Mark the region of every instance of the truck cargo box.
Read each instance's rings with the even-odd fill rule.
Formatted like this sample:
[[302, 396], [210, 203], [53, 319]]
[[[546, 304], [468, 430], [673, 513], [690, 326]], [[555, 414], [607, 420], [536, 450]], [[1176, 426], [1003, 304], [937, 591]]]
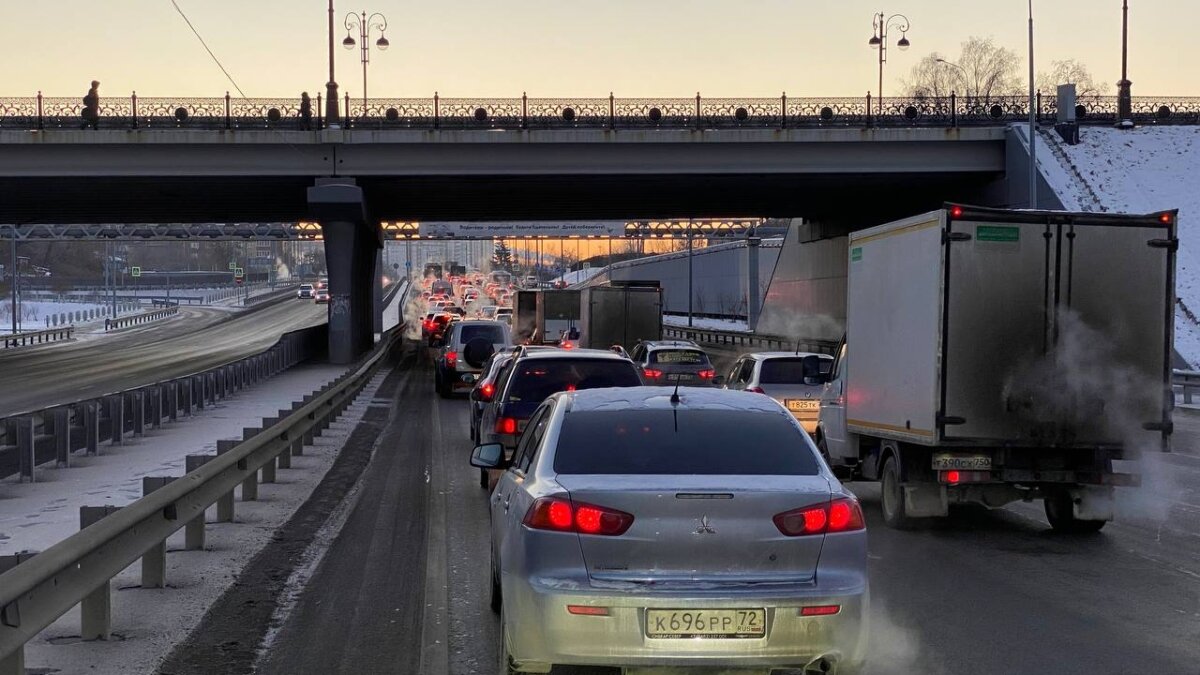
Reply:
[[847, 318], [848, 385], [845, 402], [848, 431], [926, 445], [1121, 446], [1140, 449], [1165, 448], [1170, 428], [1170, 383], [1174, 312], [1175, 212], [1136, 216], [1112, 214], [998, 210], [949, 205], [944, 209], [850, 234]]
[[599, 286], [581, 289], [580, 347], [606, 349], [618, 344], [630, 351], [639, 340], [657, 340], [662, 338], [662, 289], [651, 287], [616, 287]]

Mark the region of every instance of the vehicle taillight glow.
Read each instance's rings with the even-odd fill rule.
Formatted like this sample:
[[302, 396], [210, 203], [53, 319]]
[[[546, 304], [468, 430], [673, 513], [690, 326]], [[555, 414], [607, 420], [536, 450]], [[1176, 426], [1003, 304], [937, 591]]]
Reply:
[[543, 497], [537, 499], [530, 507], [523, 520], [524, 525], [533, 529], [576, 532], [582, 534], [606, 536], [618, 536], [627, 531], [634, 521], [634, 516], [621, 511], [591, 504], [576, 504], [566, 499], [555, 497]]
[[485, 401], [490, 401], [494, 393], [494, 385], [489, 382], [483, 384], [480, 389], [481, 398]]
[[447, 368], [453, 368], [457, 366], [457, 353], [454, 351], [450, 351], [445, 354], [445, 364]]
[[775, 515], [773, 520], [780, 532], [787, 536], [801, 536], [859, 530], [864, 529], [865, 525], [862, 512], [857, 500], [850, 498], [838, 498], [826, 504], [799, 508]]
[[945, 477], [947, 482], [952, 483], [958, 483], [961, 479], [961, 475], [959, 471], [955, 470], [950, 470], [945, 473]]
[[711, 379], [715, 377], [716, 373], [715, 369], [706, 369], [699, 371], [698, 375], [702, 379]]
[[515, 418], [507, 417], [502, 417], [497, 419], [495, 427], [495, 432], [501, 434], [506, 434], [511, 435], [517, 433], [517, 421]]
[[650, 368], [644, 368], [643, 373], [646, 377], [654, 379], [662, 377], [663, 373], [661, 370], [654, 369]]
[[820, 605], [818, 606], [810, 606], [802, 607], [800, 612], [801, 616], [827, 616], [836, 614], [840, 612], [840, 605]]
[[1166, 224], [1170, 224], [1172, 221], [1172, 214], [1168, 213], [1162, 213], [1159, 217], [1160, 222]]
[[955, 205], [951, 207], [950, 212], [950, 217], [956, 219], [962, 217], [963, 213], [963, 207]]
[[609, 608], [605, 607], [601, 607], [581, 605], [567, 605], [567, 609], [570, 614], [586, 616], [609, 616]]
[[746, 387], [745, 391], [752, 393], [765, 394], [765, 391], [760, 387], [756, 386]]

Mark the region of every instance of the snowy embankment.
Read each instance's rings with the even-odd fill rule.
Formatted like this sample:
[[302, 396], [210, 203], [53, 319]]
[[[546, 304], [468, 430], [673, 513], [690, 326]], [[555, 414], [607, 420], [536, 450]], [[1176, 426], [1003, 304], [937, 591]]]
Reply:
[[1056, 161], [1042, 160], [1042, 172], [1069, 208], [1134, 213], [1144, 213], [1179, 208], [1178, 232], [1180, 247], [1178, 252], [1176, 289], [1180, 301], [1176, 313], [1176, 349], [1190, 364], [1200, 364], [1200, 263], [1200, 126], [1159, 126], [1123, 130], [1088, 126], [1081, 130], [1081, 143], [1074, 146], [1063, 143], [1053, 131], [1042, 137], [1055, 147], [1040, 144]]
[[552, 280], [552, 282], [562, 281], [568, 286], [586, 281], [597, 274], [603, 271], [604, 267], [589, 267], [567, 273]]
[[[692, 328], [704, 330], [714, 330], [744, 332], [748, 331], [747, 321], [738, 319], [725, 319], [693, 317]], [[663, 322], [665, 326], [678, 327], [688, 327], [688, 317], [676, 315], [663, 315]]]

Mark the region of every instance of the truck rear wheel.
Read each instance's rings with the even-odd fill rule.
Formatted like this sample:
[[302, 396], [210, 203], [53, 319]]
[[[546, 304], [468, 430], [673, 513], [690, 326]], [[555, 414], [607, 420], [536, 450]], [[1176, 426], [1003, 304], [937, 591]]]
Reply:
[[911, 529], [915, 524], [914, 519], [909, 517], [906, 512], [903, 487], [900, 478], [899, 463], [895, 455], [889, 454], [885, 460], [880, 472], [881, 492], [881, 509], [885, 524], [895, 529]]
[[1058, 490], [1044, 499], [1045, 512], [1050, 525], [1055, 531], [1068, 534], [1086, 534], [1099, 532], [1108, 522], [1104, 520], [1083, 520], [1075, 517], [1071, 495], [1067, 490]]

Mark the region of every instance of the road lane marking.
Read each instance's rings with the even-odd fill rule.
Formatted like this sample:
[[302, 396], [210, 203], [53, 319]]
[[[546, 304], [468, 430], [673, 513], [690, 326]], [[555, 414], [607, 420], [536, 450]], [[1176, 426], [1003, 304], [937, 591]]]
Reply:
[[441, 438], [440, 399], [434, 397], [432, 409], [431, 445], [428, 472], [431, 477], [428, 497], [429, 501], [426, 548], [426, 568], [424, 608], [422, 626], [422, 647], [420, 672], [424, 675], [442, 675], [449, 672], [448, 630], [448, 583], [445, 491], [448, 485], [445, 475], [441, 450]]

